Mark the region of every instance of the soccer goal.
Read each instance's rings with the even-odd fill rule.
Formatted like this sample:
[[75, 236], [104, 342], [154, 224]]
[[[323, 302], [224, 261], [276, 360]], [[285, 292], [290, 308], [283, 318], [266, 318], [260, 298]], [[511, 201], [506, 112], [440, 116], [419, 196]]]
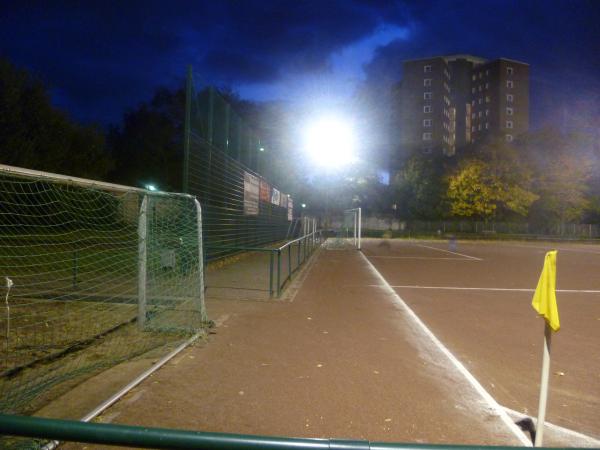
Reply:
[[342, 232], [347, 243], [359, 250], [361, 249], [361, 230], [362, 226], [361, 221], [361, 208], [355, 208], [353, 209], [345, 210], [344, 212]]
[[0, 306], [0, 413], [29, 413], [42, 406], [44, 402], [60, 394], [70, 385], [114, 365], [152, 351], [155, 358], [199, 332], [207, 323], [204, 296], [201, 206], [191, 195], [165, 193], [0, 165], [0, 285], [3, 291]]

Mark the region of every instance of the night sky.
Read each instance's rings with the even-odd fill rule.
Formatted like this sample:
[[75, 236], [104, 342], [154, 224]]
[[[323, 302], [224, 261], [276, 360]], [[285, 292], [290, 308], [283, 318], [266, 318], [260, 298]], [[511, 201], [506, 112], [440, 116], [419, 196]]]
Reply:
[[119, 122], [124, 111], [150, 98], [158, 86], [173, 87], [182, 82], [187, 64], [193, 64], [196, 84], [230, 87], [246, 99], [263, 101], [282, 100], [296, 103], [308, 99], [330, 101], [351, 98], [358, 89], [367, 86], [387, 97], [391, 83], [401, 80], [401, 61], [405, 59], [455, 53], [467, 53], [490, 58], [505, 57], [531, 63], [532, 127], [549, 123], [560, 126], [565, 116], [581, 116], [583, 121], [598, 115], [600, 100], [600, 1], [362, 1], [357, 0], [285, 1], [266, 0], [262, 1], [99, 1], [4, 1], [0, 4], [0, 55], [33, 72], [50, 86], [54, 103], [79, 120], [104, 124]]

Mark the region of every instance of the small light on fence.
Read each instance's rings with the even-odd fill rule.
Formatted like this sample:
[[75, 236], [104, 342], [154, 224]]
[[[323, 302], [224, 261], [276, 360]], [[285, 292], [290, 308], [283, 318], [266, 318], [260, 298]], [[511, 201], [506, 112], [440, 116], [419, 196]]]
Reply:
[[151, 184], [148, 184], [145, 186], [147, 190], [152, 191], [157, 191], [157, 189], [155, 185]]
[[264, 147], [260, 147], [259, 150], [259, 151], [264, 152], [265, 150], [265, 148]]
[[306, 208], [307, 205], [304, 203], [302, 203], [301, 206], [302, 208]]

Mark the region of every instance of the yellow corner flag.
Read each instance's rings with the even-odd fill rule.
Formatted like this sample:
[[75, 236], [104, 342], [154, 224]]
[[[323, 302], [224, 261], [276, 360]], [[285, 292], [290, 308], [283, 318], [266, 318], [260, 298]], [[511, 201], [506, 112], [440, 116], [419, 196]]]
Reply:
[[556, 298], [556, 266], [557, 250], [546, 252], [544, 264], [532, 302], [532, 306], [538, 313], [544, 317], [554, 332], [560, 330], [560, 323]]

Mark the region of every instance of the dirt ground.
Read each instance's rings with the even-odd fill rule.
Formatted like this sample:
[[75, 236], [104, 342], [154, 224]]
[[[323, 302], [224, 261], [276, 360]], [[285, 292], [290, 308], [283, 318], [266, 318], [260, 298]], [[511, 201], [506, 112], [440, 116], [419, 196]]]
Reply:
[[[294, 284], [282, 301], [208, 300], [209, 314], [218, 324], [208, 341], [187, 349], [98, 418], [104, 422], [250, 434], [359, 439], [378, 441], [501, 445], [518, 445], [522, 443], [465, 379], [416, 330], [408, 314], [398, 308], [387, 289], [369, 267], [370, 261], [414, 312], [502, 406], [536, 415], [543, 325], [529, 304], [535, 287], [547, 246], [543, 243], [459, 243], [456, 250], [443, 243], [363, 240], [364, 257], [358, 252], [323, 249]], [[600, 269], [600, 247], [559, 244], [558, 289], [578, 292], [558, 292], [562, 329], [554, 338], [551, 388], [548, 421], [598, 437], [600, 363], [598, 356], [600, 305], [597, 301], [600, 289], [600, 281], [592, 276]], [[545, 445], [590, 445], [564, 433], [547, 429]], [[69, 443], [64, 448], [82, 448], [83, 444]], [[77, 402], [78, 393], [64, 403]]]

